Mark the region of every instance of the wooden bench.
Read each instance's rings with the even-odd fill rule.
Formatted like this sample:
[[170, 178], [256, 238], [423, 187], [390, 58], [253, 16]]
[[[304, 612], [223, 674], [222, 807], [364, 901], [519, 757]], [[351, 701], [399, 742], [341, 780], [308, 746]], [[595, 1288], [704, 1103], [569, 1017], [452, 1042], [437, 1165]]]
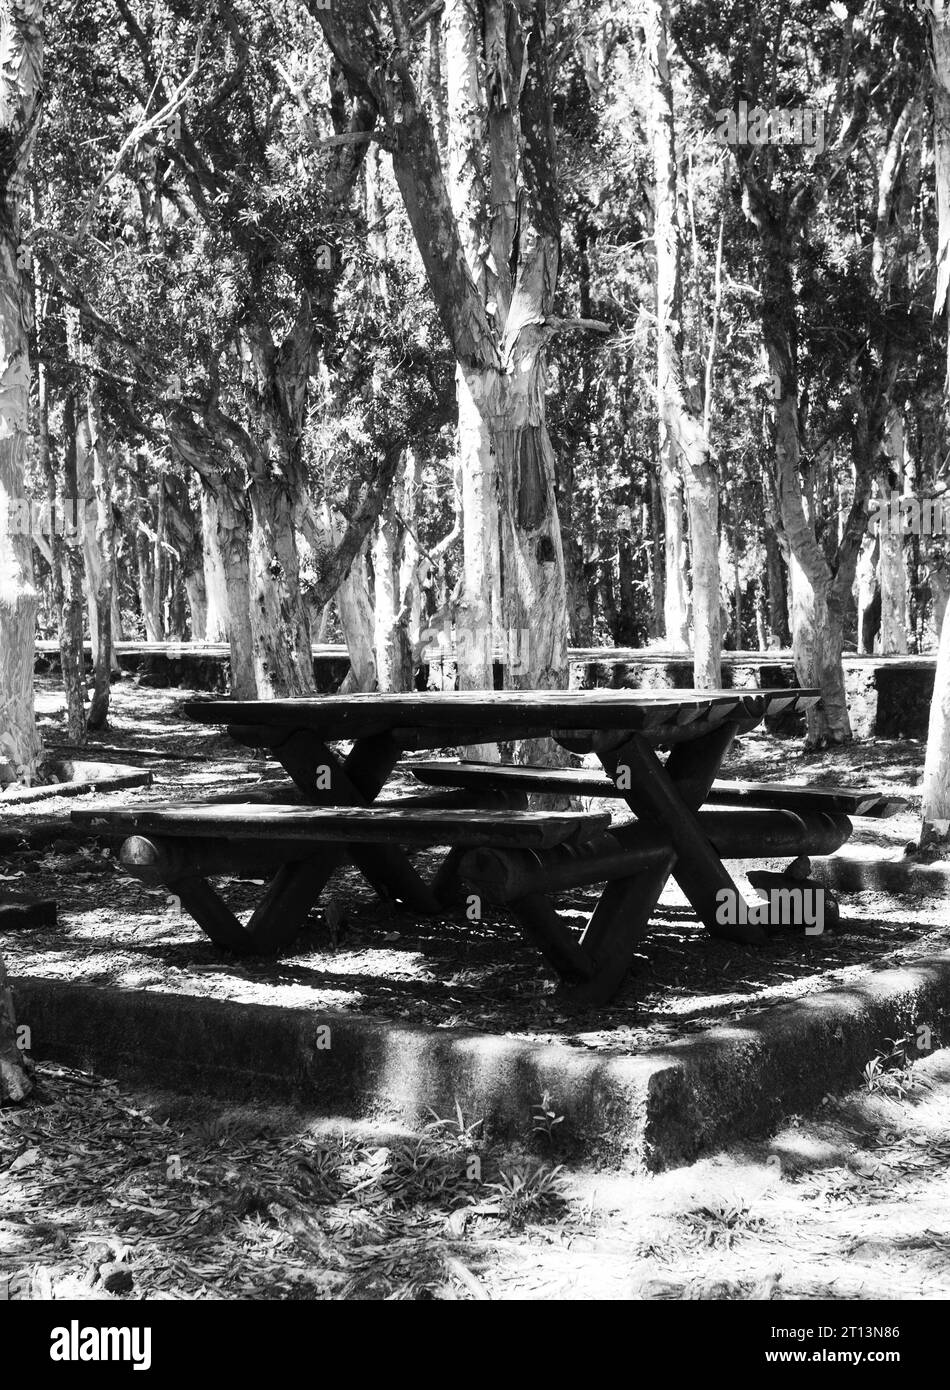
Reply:
[[[425, 785], [477, 791], [507, 792], [513, 794], [543, 793], [576, 796], [620, 798], [624, 792], [602, 772], [584, 769], [550, 769], [479, 763], [474, 761], [444, 759], [435, 761], [404, 763], [403, 768]], [[756, 783], [744, 781], [715, 780], [705, 801], [712, 804], [822, 812], [880, 818], [891, 816], [908, 806], [905, 798], [865, 789], [807, 787], [778, 783]]]
[[[293, 806], [219, 801], [214, 803], [160, 804], [137, 808], [74, 810], [73, 821], [93, 831], [125, 835], [119, 858], [125, 870], [146, 884], [166, 887], [217, 945], [242, 953], [273, 951], [295, 935], [317, 901], [331, 875], [354, 845], [451, 846], [449, 877], [453, 879], [459, 856], [474, 849], [499, 847], [539, 853], [580, 843], [610, 826], [610, 816], [604, 813], [428, 808], [380, 803], [368, 808]], [[529, 911], [528, 935], [561, 975], [573, 977], [590, 973], [590, 965], [572, 933], [551, 910], [536, 921]], [[244, 927], [208, 880], [236, 876], [271, 879], [263, 898]], [[432, 911], [444, 910], [437, 875], [427, 906]], [[385, 886], [392, 891], [391, 873]]]

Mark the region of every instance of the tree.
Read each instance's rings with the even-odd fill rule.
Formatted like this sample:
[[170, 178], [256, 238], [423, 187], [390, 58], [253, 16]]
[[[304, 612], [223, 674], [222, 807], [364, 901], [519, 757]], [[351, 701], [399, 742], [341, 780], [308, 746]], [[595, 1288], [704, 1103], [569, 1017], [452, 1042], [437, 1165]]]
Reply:
[[21, 250], [21, 209], [29, 161], [41, 114], [43, 73], [42, 0], [5, 0], [0, 6], [0, 201], [0, 788], [16, 780], [32, 780], [41, 748], [35, 725], [32, 691], [36, 602], [29, 526], [23, 526], [25, 494], [24, 465], [28, 433], [30, 374], [28, 348], [32, 311], [32, 293], [27, 270], [29, 257]]
[[488, 307], [472, 277], [439, 154], [436, 136], [413, 77], [415, 37], [424, 27], [409, 18], [400, 0], [388, 4], [393, 34], [383, 36], [366, 0], [332, 12], [310, 0], [310, 7], [355, 95], [371, 103], [382, 116], [396, 179], [440, 319], [476, 407], [490, 429], [499, 478], [503, 627], [507, 635], [529, 633], [530, 654], [517, 672], [507, 667], [508, 683], [526, 688], [564, 685], [567, 678], [567, 622], [563, 551], [556, 503], [554, 459], [546, 424], [546, 349], [557, 322], [552, 322], [559, 263], [559, 227], [554, 139], [546, 46], [545, 0], [482, 0], [491, 221]]
[[13, 1007], [12, 993], [9, 988], [3, 960], [0, 956], [0, 1104], [23, 1100], [32, 1091], [32, 1082], [24, 1054], [18, 1045], [18, 1034]]
[[657, 394], [660, 429], [659, 463], [666, 504], [666, 537], [668, 550], [673, 547], [673, 563], [667, 563], [667, 638], [679, 639], [684, 634], [671, 625], [671, 612], [679, 623], [682, 600], [677, 598], [672, 611], [671, 570], [679, 583], [685, 573], [681, 494], [684, 489], [688, 506], [690, 570], [692, 585], [694, 680], [696, 688], [718, 688], [721, 684], [720, 572], [719, 557], [719, 480], [711, 458], [707, 427], [698, 389], [687, 386], [683, 352], [681, 248], [677, 201], [677, 165], [672, 86], [668, 54], [669, 0], [649, 0], [646, 10], [647, 63], [650, 81], [654, 168], [654, 240], [656, 267]]
[[[935, 81], [934, 130], [939, 223], [938, 278], [934, 312], [940, 314], [950, 309], [950, 4], [945, 0], [930, 0], [929, 11]], [[950, 623], [944, 614], [930, 715], [923, 785], [923, 807], [922, 844], [934, 840], [950, 843]], [[948, 363], [947, 388], [950, 392], [950, 337], [948, 333]]]

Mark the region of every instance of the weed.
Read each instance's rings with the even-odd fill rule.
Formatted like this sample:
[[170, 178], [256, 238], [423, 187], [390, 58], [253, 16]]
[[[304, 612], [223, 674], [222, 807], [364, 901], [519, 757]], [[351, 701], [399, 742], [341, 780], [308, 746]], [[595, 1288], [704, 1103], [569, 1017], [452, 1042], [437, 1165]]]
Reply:
[[487, 1190], [495, 1194], [494, 1200], [479, 1205], [476, 1209], [480, 1214], [498, 1215], [506, 1219], [513, 1229], [522, 1229], [529, 1220], [544, 1220], [562, 1214], [566, 1204], [561, 1164], [552, 1168], [546, 1164], [533, 1165], [523, 1162], [510, 1168], [501, 1168], [498, 1182], [487, 1184]]
[[532, 1129], [535, 1136], [542, 1137], [550, 1144], [553, 1140], [555, 1128], [563, 1123], [565, 1117], [556, 1113], [552, 1106], [550, 1093], [545, 1089], [540, 1103], [533, 1106]]

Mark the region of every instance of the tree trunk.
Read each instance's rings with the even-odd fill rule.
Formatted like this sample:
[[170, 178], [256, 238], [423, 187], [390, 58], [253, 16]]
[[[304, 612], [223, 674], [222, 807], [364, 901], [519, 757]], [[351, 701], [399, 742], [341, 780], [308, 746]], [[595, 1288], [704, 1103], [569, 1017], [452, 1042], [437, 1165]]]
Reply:
[[250, 610], [257, 688], [259, 699], [315, 694], [309, 615], [300, 590], [299, 558], [296, 537], [307, 507], [307, 476], [300, 453], [313, 329], [308, 303], [303, 303], [296, 324], [278, 348], [266, 323], [254, 319], [241, 326], [239, 339], [247, 407], [265, 432], [266, 444], [262, 449], [249, 439], [248, 465], [251, 477], [248, 493], [251, 512], [249, 556]]
[[[880, 649], [882, 655], [904, 655], [908, 652], [907, 629], [908, 617], [906, 575], [903, 551], [903, 539], [899, 529], [896, 533], [888, 526], [882, 526], [879, 540], [880, 548], [881, 635]], [[889, 502], [889, 493], [892, 487], [899, 493], [902, 489], [904, 470], [904, 427], [899, 413], [894, 409], [888, 417], [884, 441], [890, 476], [885, 478], [883, 488], [885, 501]]]
[[371, 691], [377, 688], [377, 675], [374, 645], [374, 612], [367, 570], [366, 541], [337, 590], [336, 599], [342, 629], [350, 660], [350, 670], [341, 687], [340, 693]]
[[69, 742], [78, 747], [84, 745], [87, 737], [85, 663], [83, 635], [83, 573], [81, 538], [70, 524], [72, 519], [79, 519], [77, 503], [75, 442], [75, 398], [71, 390], [65, 398], [63, 426], [65, 459], [63, 489], [59, 490], [50, 450], [48, 392], [45, 368], [41, 364], [38, 369], [38, 444], [39, 462], [45, 473], [51, 512], [65, 516], [64, 531], [54, 524], [51, 529], [51, 581], [57, 619], [62, 673], [67, 706], [67, 731]]
[[934, 840], [946, 845], [950, 840], [950, 622], [943, 622], [935, 676], [934, 694], [931, 705], [922, 793], [923, 799], [921, 844]]
[[677, 466], [669, 430], [665, 420], [660, 420], [659, 459], [660, 494], [662, 499], [664, 544], [663, 555], [663, 634], [665, 647], [672, 651], [689, 651], [689, 610], [687, 546], [685, 524], [686, 516], [682, 478]]
[[[489, 422], [479, 409], [460, 365], [456, 372], [458, 415], [457, 443], [462, 486], [462, 591], [456, 613], [458, 689], [490, 691], [493, 687], [492, 649], [500, 615], [493, 610], [493, 574], [500, 572], [497, 475]], [[447, 93], [449, 194], [470, 275], [483, 304], [487, 294], [486, 256], [488, 219], [488, 193], [481, 171], [482, 122], [478, 64], [482, 33], [470, 0], [448, 0], [443, 20]], [[463, 751], [464, 756], [481, 761], [498, 761], [497, 745], [471, 745]]]
[[227, 637], [230, 647], [231, 694], [240, 699], [253, 699], [257, 695], [251, 619], [248, 519], [244, 492], [224, 479], [215, 477], [208, 480], [208, 492], [204, 496], [213, 522], [214, 544], [222, 568], [227, 600]]
[[409, 31], [402, 26], [401, 7], [394, 7], [398, 47], [383, 57], [367, 4], [361, 2], [344, 14], [321, 8], [312, 11], [342, 66], [358, 84], [369, 89], [385, 119], [396, 179], [440, 318], [477, 407], [490, 427], [499, 477], [504, 630], [509, 645], [530, 633], [530, 653], [505, 669], [509, 685], [562, 687], [567, 681], [567, 622], [562, 547], [556, 509], [553, 462], [544, 409], [546, 343], [558, 325], [552, 319], [559, 264], [556, 156], [548, 65], [545, 0], [522, 0], [517, 9], [503, 0], [484, 0], [482, 33], [491, 183], [489, 202], [493, 212], [486, 265], [492, 315], [471, 275], [432, 126], [413, 82]]
[[114, 467], [103, 425], [98, 384], [93, 379], [88, 388], [87, 413], [93, 469], [93, 486], [96, 503], [96, 529], [95, 540], [98, 553], [98, 586], [96, 594], [97, 636], [94, 670], [94, 689], [88, 717], [88, 728], [95, 730], [106, 728], [111, 692], [113, 593], [112, 587], [115, 567], [112, 498], [114, 482]]
[[719, 538], [718, 530], [719, 492], [718, 478], [713, 467], [703, 464], [686, 461], [692, 477], [688, 492], [690, 531], [690, 546], [693, 580], [692, 600], [694, 647], [693, 653], [694, 685], [697, 689], [717, 689], [721, 687], [721, 652], [722, 648], [720, 594]]
[[709, 457], [709, 446], [699, 400], [688, 400], [683, 361], [681, 253], [677, 206], [677, 182], [673, 98], [668, 58], [669, 0], [651, 0], [646, 15], [655, 180], [654, 216], [657, 340], [657, 398], [660, 427], [659, 452], [666, 520], [666, 639], [673, 649], [688, 648], [688, 612], [682, 494], [672, 480], [681, 478], [687, 501], [694, 643], [694, 683], [697, 688], [721, 687], [721, 646], [718, 477]]
[[650, 632], [653, 639], [659, 641], [665, 633], [666, 598], [665, 589], [665, 525], [661, 486], [657, 473], [651, 471], [648, 477], [649, 495], [649, 526], [644, 528], [650, 539], [648, 552], [652, 601]]
[[870, 654], [874, 652], [880, 623], [881, 604], [880, 589], [877, 576], [880, 553], [879, 537], [868, 535], [865, 540], [857, 568], [857, 649], [860, 654]]
[[227, 567], [219, 537], [219, 528], [215, 490], [202, 478], [200, 484], [200, 499], [203, 565], [204, 569], [205, 615], [204, 637], [206, 641], [220, 643], [229, 641], [229, 622], [230, 602]]
[[412, 646], [409, 630], [409, 610], [414, 573], [410, 578], [410, 590], [404, 589], [407, 544], [409, 537], [405, 522], [407, 509], [411, 512], [412, 466], [408, 452], [379, 519], [373, 554], [374, 580], [374, 642], [378, 690], [389, 692], [407, 692], [413, 689], [413, 669]]
[[203, 565], [202, 561], [202, 567], [184, 571], [183, 578], [186, 593], [188, 610], [190, 618], [190, 632], [192, 641], [207, 641], [207, 619], [208, 607]]
[[35, 624], [39, 598], [35, 591], [29, 526], [19, 526], [25, 500], [24, 469], [29, 420], [29, 332], [32, 319], [31, 289], [25, 268], [20, 263], [20, 200], [41, 110], [43, 59], [43, 33], [36, 5], [14, 4], [4, 0], [0, 4], [0, 69], [3, 75], [3, 100], [0, 104], [0, 251], [0, 788], [15, 781], [32, 782], [41, 751], [34, 718], [33, 689]]
[[[930, 0], [930, 14], [934, 53], [936, 177], [939, 218], [939, 252], [935, 315], [947, 310], [950, 297], [950, 4], [945, 0]], [[950, 624], [945, 620], [942, 624], [933, 698], [931, 706], [923, 787], [922, 843], [934, 837], [946, 846], [950, 843]], [[948, 354], [950, 350], [950, 337], [948, 333]]]
[[258, 699], [315, 694], [312, 648], [306, 611], [300, 597], [299, 560], [295, 535], [295, 509], [293, 500], [280, 479], [258, 477], [249, 489], [251, 524], [249, 554], [250, 622], [253, 645], [253, 662]]
[[27, 1097], [33, 1089], [32, 1082], [23, 1052], [18, 1045], [18, 1035], [14, 1012], [12, 994], [10, 990], [2, 957], [0, 957], [0, 1105], [21, 1101]]
[[787, 649], [791, 644], [791, 637], [788, 624], [788, 611], [785, 569], [780, 546], [774, 529], [767, 521], [765, 528], [766, 574], [767, 572], [769, 625], [772, 647]]
[[763, 332], [772, 379], [775, 439], [775, 475], [778, 506], [788, 551], [792, 647], [798, 681], [802, 687], [821, 687], [823, 698], [821, 708], [808, 710], [806, 743], [811, 747], [850, 742], [851, 736], [842, 663], [843, 622], [829, 611], [831, 572], [806, 511], [800, 469], [801, 447], [793, 331], [786, 321], [794, 306], [789, 248], [774, 237], [766, 238], [762, 310]]

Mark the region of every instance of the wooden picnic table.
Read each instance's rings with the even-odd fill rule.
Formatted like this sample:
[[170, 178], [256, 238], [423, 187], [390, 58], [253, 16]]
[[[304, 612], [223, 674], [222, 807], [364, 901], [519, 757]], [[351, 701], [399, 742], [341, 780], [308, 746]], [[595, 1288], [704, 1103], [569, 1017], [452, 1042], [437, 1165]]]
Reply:
[[[710, 933], [748, 942], [765, 939], [760, 926], [719, 922], [717, 911], [723, 889], [737, 890], [700, 812], [734, 736], [759, 724], [768, 715], [807, 709], [821, 699], [819, 690], [433, 692], [424, 694], [364, 694], [259, 701], [199, 700], [184, 705], [191, 720], [224, 726], [243, 745], [268, 750], [313, 807], [392, 808], [393, 802], [377, 800], [405, 751], [550, 737], [575, 753], [594, 753], [636, 816], [647, 840], [620, 844], [619, 854], [628, 856], [630, 872], [608, 880], [582, 941], [595, 983], [586, 986], [590, 1002], [606, 996], [623, 975], [669, 877], [673, 875]], [[385, 815], [387, 844], [362, 842], [329, 848], [322, 871], [310, 869], [305, 891], [313, 903], [344, 852], [383, 896], [419, 911], [437, 911], [443, 901], [412, 864], [406, 848], [416, 842]], [[557, 916], [545, 891], [531, 893], [511, 905], [530, 939], [562, 970], [578, 962], [576, 937]], [[444, 885], [467, 851], [457, 843], [439, 877]], [[746, 811], [746, 829], [771, 813]], [[346, 755], [332, 746], [343, 741], [353, 741]], [[664, 764], [657, 753], [664, 748], [671, 750]]]

